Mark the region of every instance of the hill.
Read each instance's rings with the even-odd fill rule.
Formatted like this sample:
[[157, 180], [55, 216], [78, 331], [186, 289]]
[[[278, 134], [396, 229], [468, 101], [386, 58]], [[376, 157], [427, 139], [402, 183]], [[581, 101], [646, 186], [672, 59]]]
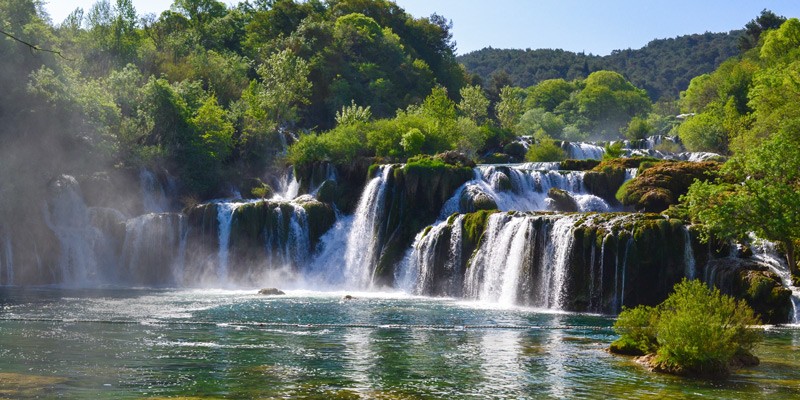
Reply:
[[608, 57], [555, 49], [541, 49], [533, 50], [484, 48], [458, 57], [458, 61], [465, 66], [469, 73], [479, 75], [486, 83], [496, 72], [505, 71], [516, 86], [527, 87], [546, 79], [561, 78], [569, 80], [586, 77], [589, 73], [600, 70], [612, 70], [620, 73], [638, 87], [646, 89], [651, 99], [676, 99], [681, 91], [686, 89], [690, 80], [696, 76], [713, 71], [726, 59], [739, 54], [738, 41], [743, 31], [737, 30], [725, 33], [710, 33], [687, 35], [674, 38], [653, 40], [641, 49], [614, 50]]

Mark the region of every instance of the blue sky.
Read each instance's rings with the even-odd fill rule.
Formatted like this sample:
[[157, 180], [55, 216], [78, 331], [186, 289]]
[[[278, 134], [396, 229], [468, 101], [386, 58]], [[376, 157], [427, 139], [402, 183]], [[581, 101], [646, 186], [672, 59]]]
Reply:
[[[723, 32], [741, 28], [765, 8], [787, 17], [800, 17], [800, 0], [756, 1], [734, 0], [680, 0], [664, 1], [640, 0], [396, 0], [397, 4], [416, 17], [427, 16], [435, 12], [453, 21], [453, 32], [459, 55], [490, 46], [496, 48], [555, 48], [601, 55], [605, 55], [616, 49], [641, 48], [653, 39], [668, 38], [692, 33]], [[56, 23], [62, 21], [66, 15], [77, 7], [89, 8], [95, 0], [77, 0], [63, 1], [49, 0], [46, 8]], [[132, 0], [138, 13], [158, 13], [168, 8], [173, 0]], [[224, 0], [228, 4], [234, 4], [238, 1]]]

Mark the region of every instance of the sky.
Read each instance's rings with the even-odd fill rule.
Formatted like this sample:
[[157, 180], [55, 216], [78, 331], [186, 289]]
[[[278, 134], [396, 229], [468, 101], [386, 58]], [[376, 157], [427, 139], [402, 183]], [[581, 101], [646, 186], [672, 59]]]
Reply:
[[[459, 55], [486, 47], [527, 49], [550, 48], [604, 55], [618, 49], [638, 49], [655, 39], [670, 38], [688, 34], [710, 32], [724, 32], [742, 28], [765, 8], [785, 17], [800, 17], [800, 1], [794, 0], [757, 1], [753, 0], [679, 0], [664, 1], [642, 0], [396, 0], [397, 4], [416, 17], [426, 17], [435, 12], [453, 21], [453, 34]], [[73, 0], [67, 1], [45, 0], [47, 9], [54, 23], [60, 23], [77, 6], [88, 10], [96, 0]], [[138, 14], [153, 13], [158, 14], [172, 5], [172, 0], [132, 0]], [[237, 4], [232, 0], [222, 0], [228, 4]]]

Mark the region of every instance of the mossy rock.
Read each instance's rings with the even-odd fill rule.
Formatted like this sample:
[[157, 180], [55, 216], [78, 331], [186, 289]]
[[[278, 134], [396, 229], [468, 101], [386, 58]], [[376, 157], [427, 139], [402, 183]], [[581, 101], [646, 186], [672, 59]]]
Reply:
[[719, 162], [663, 162], [655, 165], [643, 171], [635, 178], [621, 187], [616, 194], [616, 198], [624, 205], [633, 206], [636, 210], [648, 212], [662, 212], [671, 206], [678, 203], [680, 196], [686, 194], [690, 185], [696, 180], [710, 180], [714, 178], [720, 166]]
[[519, 159], [523, 159], [528, 151], [523, 144], [519, 142], [513, 142], [508, 144], [503, 147], [503, 153], [504, 153], [514, 158]]
[[645, 354], [638, 346], [638, 344], [626, 337], [620, 337], [611, 343], [609, 349], [610, 352], [616, 354], [632, 356], [644, 356]]
[[490, 164], [504, 164], [512, 162], [512, 157], [507, 154], [501, 153], [493, 153], [486, 155], [483, 159], [483, 163]]
[[459, 208], [467, 212], [474, 212], [480, 210], [496, 210], [498, 207], [494, 199], [490, 196], [482, 191], [470, 188], [463, 191], [459, 200]]
[[600, 160], [589, 159], [581, 160], [572, 159], [568, 159], [560, 162], [559, 170], [578, 171], [584, 171], [591, 170], [600, 164]]
[[577, 212], [581, 210], [576, 200], [571, 196], [569, 192], [556, 188], [551, 188], [548, 192], [548, 198], [552, 200], [551, 207], [552, 211], [563, 212]]
[[339, 196], [339, 190], [337, 182], [332, 180], [325, 180], [320, 186], [317, 191], [316, 196], [317, 200], [326, 203], [334, 203]]
[[335, 210], [328, 204], [315, 200], [309, 198], [299, 202], [300, 206], [305, 210], [309, 229], [309, 239], [313, 250], [322, 236], [335, 224], [336, 220]]
[[500, 211], [496, 210], [482, 210], [467, 214], [464, 215], [463, 223], [463, 241], [462, 254], [471, 255], [479, 245], [485, 231], [488, 221], [488, 217]]
[[271, 198], [274, 194], [274, 190], [268, 185], [258, 178], [250, 178], [244, 180], [241, 184], [241, 192], [244, 198], [249, 199], [266, 199]]
[[710, 260], [706, 268], [713, 272], [714, 279], [713, 283], [723, 293], [745, 300], [759, 316], [764, 323], [777, 324], [789, 322], [789, 315], [792, 308], [791, 297], [791, 291], [782, 285], [780, 278], [763, 265], [750, 259], [724, 257]]

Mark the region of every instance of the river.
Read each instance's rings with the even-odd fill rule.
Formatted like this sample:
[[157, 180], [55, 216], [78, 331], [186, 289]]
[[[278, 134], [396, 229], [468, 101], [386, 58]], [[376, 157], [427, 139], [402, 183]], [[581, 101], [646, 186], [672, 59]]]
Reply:
[[611, 355], [605, 350], [616, 337], [611, 328], [614, 320], [608, 316], [547, 311], [448, 298], [417, 297], [397, 292], [332, 292], [290, 291], [284, 296], [260, 296], [254, 290], [101, 288], [97, 289], [24, 288], [2, 287], [0, 291], [0, 398], [146, 398], [184, 396], [207, 398], [444, 398], [666, 398], [787, 399], [800, 397], [800, 329], [776, 326], [765, 331], [765, 341], [756, 350], [762, 365], [738, 372], [722, 384], [649, 373], [629, 358]]

